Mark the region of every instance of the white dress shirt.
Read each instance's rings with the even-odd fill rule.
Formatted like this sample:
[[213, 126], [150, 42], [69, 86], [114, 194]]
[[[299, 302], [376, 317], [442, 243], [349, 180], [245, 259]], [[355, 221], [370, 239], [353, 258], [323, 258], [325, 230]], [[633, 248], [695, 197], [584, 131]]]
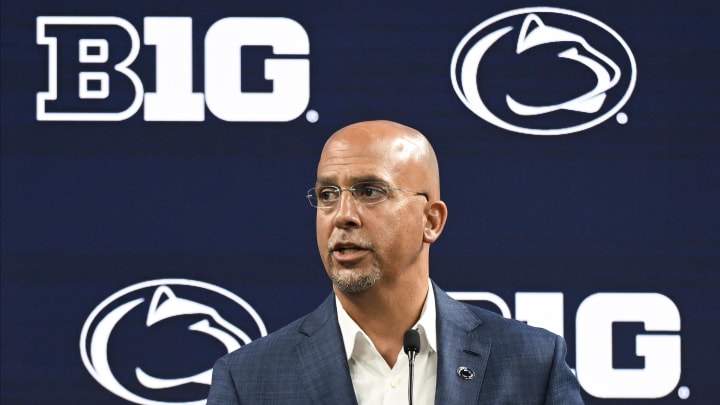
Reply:
[[[394, 367], [390, 368], [367, 335], [347, 313], [342, 306], [338, 298], [336, 297], [337, 314], [349, 366], [349, 370], [357, 400], [359, 405], [372, 404], [380, 404], [395, 405], [408, 403], [409, 363], [408, 357], [401, 348]], [[418, 405], [433, 404], [436, 390], [437, 361], [436, 316], [435, 300], [433, 288], [429, 285], [427, 297], [417, 324], [413, 328], [418, 330], [421, 341], [421, 348], [415, 359], [413, 403]]]

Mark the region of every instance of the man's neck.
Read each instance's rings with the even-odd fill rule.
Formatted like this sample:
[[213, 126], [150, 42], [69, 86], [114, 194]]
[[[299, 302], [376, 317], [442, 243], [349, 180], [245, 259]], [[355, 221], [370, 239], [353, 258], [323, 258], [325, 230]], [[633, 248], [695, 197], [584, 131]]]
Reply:
[[389, 366], [393, 366], [402, 347], [404, 333], [418, 321], [427, 296], [429, 285], [428, 279], [424, 278], [408, 284], [400, 285], [394, 288], [380, 285], [360, 293], [344, 293], [336, 289], [336, 294], [346, 312], [368, 336]]

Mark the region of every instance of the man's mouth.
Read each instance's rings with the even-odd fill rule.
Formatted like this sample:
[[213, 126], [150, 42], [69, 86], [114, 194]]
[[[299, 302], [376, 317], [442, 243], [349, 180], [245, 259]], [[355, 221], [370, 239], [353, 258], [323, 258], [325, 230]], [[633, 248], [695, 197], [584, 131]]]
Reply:
[[335, 260], [342, 262], [347, 261], [354, 261], [359, 259], [363, 257], [369, 250], [369, 249], [356, 245], [349, 245], [339, 244], [331, 247], [331, 253]]
[[358, 247], [350, 246], [341, 246], [343, 247], [338, 247], [333, 250], [338, 251], [343, 254], [351, 254], [361, 250], [365, 250]]

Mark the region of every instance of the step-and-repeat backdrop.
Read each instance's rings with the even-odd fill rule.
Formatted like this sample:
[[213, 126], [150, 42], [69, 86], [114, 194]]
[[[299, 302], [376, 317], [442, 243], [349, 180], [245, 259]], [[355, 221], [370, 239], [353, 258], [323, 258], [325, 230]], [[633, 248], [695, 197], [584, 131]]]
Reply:
[[449, 223], [431, 253], [431, 276], [455, 297], [563, 335], [569, 343], [568, 363], [576, 370], [586, 403], [715, 403], [718, 399], [720, 219], [718, 4], [706, 1], [486, 1], [380, 2], [136, 1], [115, 2], [2, 0], [2, 174], [1, 400], [3, 404], [204, 404], [214, 359], [278, 328], [315, 308], [331, 290], [314, 243], [314, 209], [304, 200], [305, 191], [314, 184], [317, 159], [325, 139], [338, 128], [358, 120], [391, 119], [420, 129], [434, 144], [440, 159], [444, 201], [449, 205]]

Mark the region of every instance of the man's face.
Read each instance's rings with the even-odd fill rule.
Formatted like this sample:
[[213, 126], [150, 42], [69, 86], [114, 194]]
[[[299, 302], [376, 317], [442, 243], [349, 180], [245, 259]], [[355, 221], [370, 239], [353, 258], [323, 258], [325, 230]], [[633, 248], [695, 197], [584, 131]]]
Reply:
[[[426, 198], [402, 191], [390, 190], [387, 200], [373, 205], [365, 205], [355, 200], [349, 191], [341, 192], [340, 199], [333, 208], [317, 210], [316, 222], [318, 247], [327, 272], [337, 289], [346, 293], [352, 293], [364, 291], [380, 283], [401, 283], [404, 277], [419, 277], [413, 270], [418, 268], [424, 247], [423, 236], [424, 220], [423, 209]], [[413, 146], [402, 140], [372, 137], [356, 129], [345, 136], [335, 136], [325, 147], [318, 166], [318, 178], [316, 186], [332, 186], [347, 188], [364, 181], [382, 181], [390, 186], [422, 191], [420, 167], [413, 158]]]

